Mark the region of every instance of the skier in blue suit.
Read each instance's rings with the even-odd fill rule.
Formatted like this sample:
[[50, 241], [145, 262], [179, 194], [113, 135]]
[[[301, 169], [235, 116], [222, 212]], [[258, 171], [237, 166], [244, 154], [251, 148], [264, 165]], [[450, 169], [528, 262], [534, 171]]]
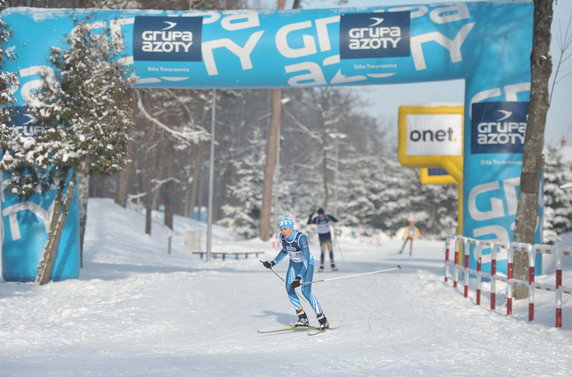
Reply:
[[295, 306], [298, 319], [294, 326], [309, 326], [309, 321], [298, 296], [296, 293], [295, 288], [302, 286], [301, 291], [306, 300], [309, 302], [317, 316], [317, 319], [320, 325], [320, 329], [325, 329], [329, 327], [328, 322], [318, 301], [312, 293], [312, 284], [301, 285], [302, 282], [307, 282], [312, 281], [314, 269], [314, 259], [310, 253], [307, 236], [299, 231], [294, 230], [294, 223], [291, 217], [286, 216], [279, 219], [279, 224], [281, 235], [282, 248], [272, 261], [266, 261], [262, 262], [265, 267], [270, 269], [284, 258], [288, 253], [290, 261], [285, 280], [286, 288], [291, 303]]

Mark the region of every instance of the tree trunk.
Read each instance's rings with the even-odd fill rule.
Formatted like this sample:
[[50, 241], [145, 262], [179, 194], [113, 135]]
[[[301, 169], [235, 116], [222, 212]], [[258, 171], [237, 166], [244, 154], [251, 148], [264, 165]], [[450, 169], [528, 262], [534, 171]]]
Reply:
[[117, 175], [117, 188], [115, 198], [115, 203], [125, 208], [127, 204], [127, 201], [133, 168], [133, 141], [129, 140], [127, 144], [127, 157], [130, 161], [121, 169]]
[[146, 210], [145, 233], [151, 236], [152, 226], [152, 213], [154, 205], [155, 199], [153, 190], [153, 183], [155, 168], [155, 153], [156, 145], [150, 147], [147, 151], [147, 156], [145, 165], [146, 187]]
[[[281, 120], [281, 109], [282, 89], [271, 89], [272, 107], [272, 114], [266, 149], [266, 157], [263, 184], [262, 202], [260, 214], [259, 234], [259, 238], [264, 241], [270, 239], [271, 235], [271, 219], [273, 192], [273, 188], [274, 176], [277, 159], [278, 140], [279, 140]], [[285, 0], [278, 0], [277, 10], [284, 9], [285, 4]]]
[[[551, 39], [551, 27], [553, 15], [553, 0], [534, 0], [534, 20], [533, 43], [531, 58], [531, 78], [532, 76], [528, 121], [524, 146], [523, 162], [520, 181], [520, 191], [516, 217], [514, 241], [534, 244], [534, 236], [538, 218], [537, 207], [539, 195], [539, 185], [544, 161], [543, 150], [546, 116], [549, 106], [549, 97], [548, 84], [552, 69], [552, 63], [549, 51]], [[528, 281], [528, 257], [525, 253], [517, 252], [514, 257], [514, 278]], [[528, 297], [528, 288], [517, 286], [514, 291], [514, 298], [519, 299]]]
[[[59, 216], [60, 209], [62, 200], [63, 191], [64, 187], [63, 188], [60, 184], [54, 200], [54, 206], [52, 212], [50, 223], [48, 231], [48, 237], [45, 244], [44, 249], [42, 253], [42, 257], [39, 264], [38, 271], [35, 281], [38, 283], [43, 280], [43, 277], [46, 272], [50, 257], [49, 255], [49, 251], [54, 240], [55, 236], [55, 230]], [[51, 271], [51, 265], [50, 268]]]
[[152, 192], [152, 175], [151, 177], [152, 171], [151, 164], [148, 162], [146, 165], [146, 196], [145, 227], [145, 233], [151, 236], [152, 224], [153, 197]]
[[171, 178], [174, 178], [173, 174], [174, 156], [175, 151], [172, 142], [167, 139], [164, 142], [164, 152], [162, 156], [163, 172], [162, 170], [163, 179], [170, 179], [164, 183], [164, 203], [165, 207], [164, 214], [164, 223], [171, 231], [173, 228], [174, 206], [177, 201], [176, 198], [176, 182]]
[[[326, 208], [328, 207], [329, 198], [328, 187], [328, 180], [327, 157], [327, 140], [328, 136], [326, 130], [326, 122], [323, 111], [324, 111], [324, 104], [320, 104], [320, 109], [319, 115], [322, 131], [322, 181], [324, 192], [323, 207]], [[322, 98], [319, 99], [322, 100]]]
[[204, 174], [202, 174], [198, 177], [197, 188], [197, 195], [196, 204], [198, 217], [197, 220], [199, 221], [203, 221], [202, 216], [202, 208], [208, 206], [205, 202], [204, 196], [205, 188], [205, 179]]
[[[62, 206], [61, 200], [65, 189], [65, 178], [60, 182], [52, 216], [48, 238], [44, 250], [36, 278], [36, 280], [40, 285], [44, 285], [49, 282], [51, 273], [56, 256], [60, 238], [68, 215], [71, 202], [73, 198], [73, 194], [75, 187], [76, 173], [74, 170], [73, 172], [68, 185], [65, 199]], [[63, 207], [61, 217], [59, 214], [60, 207]]]
[[83, 261], [84, 239], [87, 221], [88, 211], [89, 185], [90, 180], [88, 173], [78, 174], [79, 186], [79, 202], [80, 206], [79, 210], [80, 240], [80, 268], [83, 268]]
[[281, 105], [282, 89], [271, 89], [272, 107], [272, 115], [266, 149], [266, 159], [263, 183], [263, 195], [260, 215], [259, 234], [260, 239], [264, 241], [268, 240], [271, 236], [271, 218], [273, 191], [273, 184], [278, 150], [278, 142], [280, 133], [281, 113]]
[[[197, 204], [197, 200], [199, 187], [201, 180], [200, 178], [202, 173], [203, 155], [203, 147], [206, 143], [201, 142], [197, 145], [193, 154], [192, 161], [192, 171], [191, 175], [192, 179], [190, 192], [188, 201], [187, 206], [191, 219], [194, 214], [194, 209]], [[203, 107], [201, 118], [201, 124], [206, 124], [207, 116], [207, 108]]]
[[201, 176], [202, 172], [203, 156], [203, 147], [204, 143], [200, 143], [197, 147], [197, 150], [193, 160], [192, 176], [193, 180], [191, 184], [189, 203], [188, 203], [191, 219], [194, 215], [194, 210], [196, 206], [200, 207], [203, 203], [198, 201], [198, 196], [200, 185], [202, 181]]

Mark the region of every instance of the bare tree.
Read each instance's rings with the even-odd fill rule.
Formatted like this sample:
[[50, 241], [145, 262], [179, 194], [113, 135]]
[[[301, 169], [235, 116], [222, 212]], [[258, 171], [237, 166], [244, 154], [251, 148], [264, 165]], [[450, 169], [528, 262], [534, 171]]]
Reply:
[[[520, 181], [520, 190], [516, 218], [514, 240], [517, 242], [534, 243], [534, 236], [538, 218], [537, 206], [539, 194], [539, 184], [544, 163], [543, 148], [546, 117], [550, 102], [548, 85], [552, 69], [552, 61], [549, 50], [551, 39], [551, 28], [553, 16], [553, 0], [534, 0], [534, 12], [533, 43], [531, 55], [531, 91], [527, 131], [524, 146], [523, 162]], [[516, 252], [514, 259], [514, 278], [528, 281], [528, 255], [523, 252]], [[514, 298], [519, 299], [528, 297], [528, 288], [517, 286], [514, 292]]]
[[[273, 192], [273, 184], [274, 180], [278, 149], [278, 140], [279, 140], [282, 110], [282, 89], [271, 89], [272, 109], [272, 115], [266, 149], [266, 161], [264, 175], [262, 204], [260, 214], [259, 237], [266, 242], [271, 236], [271, 216]], [[285, 0], [278, 0], [277, 10], [283, 10], [285, 5]]]
[[567, 77], [572, 75], [572, 71], [567, 71], [563, 70], [563, 65], [566, 61], [572, 57], [572, 53], [570, 51], [572, 44], [572, 15], [570, 15], [568, 19], [568, 23], [564, 31], [559, 23], [558, 32], [556, 38], [558, 44], [559, 54], [555, 67], [552, 85], [550, 90], [549, 103], [551, 103], [556, 85]]
[[121, 171], [117, 174], [117, 190], [115, 196], [115, 203], [125, 208], [127, 204], [127, 202], [129, 191], [129, 186], [132, 178], [133, 172], [133, 164], [132, 160], [133, 156], [133, 140], [129, 140], [127, 144], [127, 157], [129, 160]]

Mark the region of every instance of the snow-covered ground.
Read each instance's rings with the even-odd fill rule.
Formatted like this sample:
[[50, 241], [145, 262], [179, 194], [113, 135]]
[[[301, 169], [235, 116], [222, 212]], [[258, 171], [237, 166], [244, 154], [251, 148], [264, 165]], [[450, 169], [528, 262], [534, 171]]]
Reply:
[[[536, 322], [527, 323], [527, 302], [517, 302], [513, 318], [506, 318], [500, 300], [496, 312], [489, 311], [486, 290], [482, 307], [474, 305], [474, 290], [469, 299], [443, 282], [443, 242], [423, 240], [416, 242], [413, 257], [395, 254], [401, 241], [342, 237], [336, 245], [340, 272], [316, 275], [323, 279], [394, 267], [399, 263], [403, 270], [315, 284], [314, 292], [332, 323], [340, 328], [311, 338], [302, 332], [261, 335], [256, 330], [285, 327], [295, 320], [294, 310], [288, 300], [281, 281], [255, 258], [206, 262], [184, 251], [183, 231], [202, 224], [177, 217], [173, 234], [155, 223], [152, 238], [144, 235], [144, 217], [135, 211], [121, 209], [106, 199], [92, 199], [90, 203], [84, 267], [80, 279], [39, 286], [29, 283], [0, 282], [0, 376], [384, 376], [572, 376], [572, 299], [565, 294], [563, 329], [554, 329], [554, 293], [538, 291], [536, 297]], [[214, 232], [213, 250], [265, 250], [267, 260], [275, 255], [270, 242], [244, 241], [218, 226]], [[569, 269], [564, 276], [564, 283], [572, 286], [572, 273]], [[172, 254], [167, 253], [169, 233], [174, 237]], [[282, 274], [287, 264], [286, 259], [275, 268]], [[317, 240], [312, 241], [313, 254], [317, 256]]]

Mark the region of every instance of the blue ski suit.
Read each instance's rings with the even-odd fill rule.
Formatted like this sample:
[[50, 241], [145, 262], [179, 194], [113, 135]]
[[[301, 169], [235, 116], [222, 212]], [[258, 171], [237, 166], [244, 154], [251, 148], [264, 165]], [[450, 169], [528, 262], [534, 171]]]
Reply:
[[[302, 282], [307, 282], [312, 281], [314, 269], [314, 259], [310, 254], [307, 236], [301, 232], [293, 231], [290, 237], [286, 238], [281, 235], [282, 248], [273, 260], [274, 264], [279, 263], [288, 253], [290, 260], [285, 281], [285, 286], [291, 303], [298, 309], [303, 308], [294, 288], [289, 287], [296, 277], [302, 277]], [[301, 291], [306, 300], [310, 303], [316, 315], [320, 315], [323, 311], [318, 301], [312, 293], [312, 285], [301, 285]]]

